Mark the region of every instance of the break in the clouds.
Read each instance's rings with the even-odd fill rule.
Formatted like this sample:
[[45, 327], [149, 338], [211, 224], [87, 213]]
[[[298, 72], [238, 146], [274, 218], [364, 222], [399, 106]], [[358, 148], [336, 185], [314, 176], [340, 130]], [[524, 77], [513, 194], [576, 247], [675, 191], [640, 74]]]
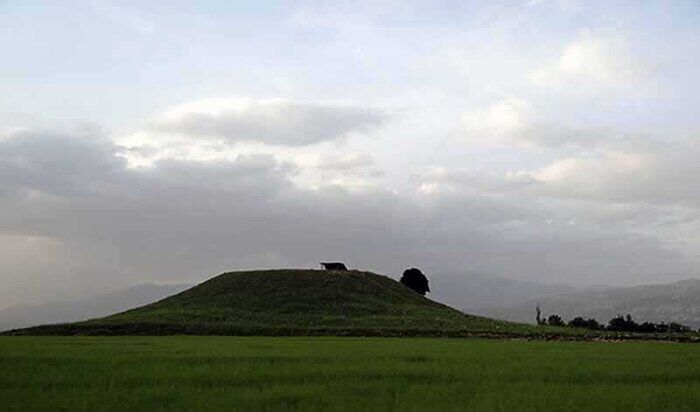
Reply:
[[0, 70], [0, 272], [0, 305], [73, 297], [146, 281], [195, 281], [224, 270], [269, 267], [314, 267], [320, 259], [342, 260], [352, 266], [394, 275], [412, 265], [436, 277], [474, 271], [516, 278], [581, 285], [641, 283], [695, 277], [700, 269], [700, 195], [695, 182], [700, 163], [696, 102], [700, 87], [694, 69], [699, 64], [697, 10], [695, 3], [526, 2], [503, 5], [491, 2], [313, 3], [140, 3], [99, 1], [84, 5], [55, 2], [2, 5], [0, 44], [6, 57]]

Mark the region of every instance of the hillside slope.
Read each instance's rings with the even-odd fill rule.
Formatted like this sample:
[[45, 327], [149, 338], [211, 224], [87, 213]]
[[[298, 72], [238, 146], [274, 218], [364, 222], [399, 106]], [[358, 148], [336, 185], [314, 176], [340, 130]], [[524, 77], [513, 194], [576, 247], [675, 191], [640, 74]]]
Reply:
[[688, 279], [682, 281], [666, 284], [646, 285], [622, 288], [615, 288], [599, 291], [588, 291], [545, 298], [508, 308], [482, 309], [478, 313], [512, 321], [525, 322], [533, 322], [535, 316], [534, 307], [539, 304], [544, 315], [557, 314], [566, 320], [577, 316], [592, 317], [605, 323], [613, 317], [620, 314], [630, 314], [636, 321], [667, 322], [679, 322], [695, 329], [700, 328], [700, 279]]
[[185, 291], [155, 303], [104, 318], [69, 324], [41, 326], [12, 332], [16, 334], [139, 334], [312, 335], [316, 334], [401, 336], [406, 335], [457, 335], [477, 332], [500, 333], [514, 333], [531, 332], [533, 327], [467, 315], [421, 296], [392, 279], [369, 272], [351, 271], [288, 270], [269, 270], [225, 273]]

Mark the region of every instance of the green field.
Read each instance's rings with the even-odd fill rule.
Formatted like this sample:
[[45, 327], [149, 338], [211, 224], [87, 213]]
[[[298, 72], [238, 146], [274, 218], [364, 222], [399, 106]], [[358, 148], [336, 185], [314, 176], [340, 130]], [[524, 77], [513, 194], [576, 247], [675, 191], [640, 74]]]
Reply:
[[115, 411], [136, 410], [398, 410], [597, 410], [671, 410], [700, 411], [700, 345], [651, 342], [604, 343], [458, 339], [287, 337], [220, 337], [170, 336], [166, 337], [0, 337], [0, 411], [29, 410], [111, 410]]

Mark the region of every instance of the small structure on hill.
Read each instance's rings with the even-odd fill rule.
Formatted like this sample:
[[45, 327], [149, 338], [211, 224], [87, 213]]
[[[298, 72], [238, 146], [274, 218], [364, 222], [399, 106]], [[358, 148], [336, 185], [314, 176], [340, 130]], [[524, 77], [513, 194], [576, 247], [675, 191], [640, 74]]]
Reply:
[[323, 269], [328, 270], [334, 270], [347, 271], [348, 269], [344, 263], [340, 262], [320, 262], [321, 265]]

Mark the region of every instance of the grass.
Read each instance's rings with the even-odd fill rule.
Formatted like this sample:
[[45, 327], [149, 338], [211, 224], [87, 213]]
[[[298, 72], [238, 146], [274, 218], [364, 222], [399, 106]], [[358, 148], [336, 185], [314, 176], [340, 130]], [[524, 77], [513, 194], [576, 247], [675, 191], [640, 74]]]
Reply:
[[596, 343], [462, 339], [386, 338], [301, 338], [172, 336], [166, 337], [0, 337], [0, 411], [91, 411], [294, 410], [462, 410], [573, 411], [577, 410], [700, 411], [700, 352], [695, 345], [652, 342]]

